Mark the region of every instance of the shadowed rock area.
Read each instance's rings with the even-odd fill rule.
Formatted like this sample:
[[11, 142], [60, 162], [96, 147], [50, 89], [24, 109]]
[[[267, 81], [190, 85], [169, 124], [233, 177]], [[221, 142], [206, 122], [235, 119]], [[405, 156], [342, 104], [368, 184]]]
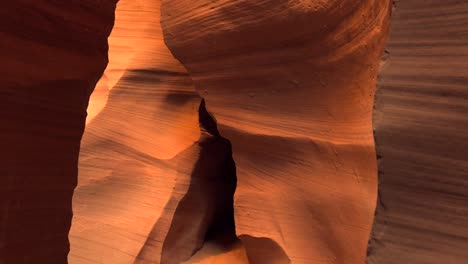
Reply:
[[[228, 247], [236, 242], [233, 200], [237, 182], [235, 164], [232, 158], [232, 152], [230, 142], [220, 135], [217, 128], [216, 122], [206, 109], [204, 100], [202, 99], [199, 110], [199, 117], [201, 136], [196, 146], [200, 152], [191, 174], [188, 190], [177, 206], [169, 229], [162, 248], [161, 264], [177, 264], [188, 260], [202, 247], [205, 242], [222, 245]], [[151, 241], [148, 245], [144, 245], [138, 256], [136, 263], [146, 263], [146, 255], [151, 255]], [[150, 234], [148, 240], [154, 239]], [[153, 229], [153, 233], [158, 231]]]
[[468, 19], [468, 2], [452, 0], [444, 1], [405, 0], [395, 2], [386, 54], [380, 70], [374, 115], [374, 124], [379, 164], [379, 201], [367, 257], [367, 264], [398, 264], [402, 263], [423, 264], [462, 264], [468, 261], [468, 167], [467, 159], [468, 139], [468, 33], [465, 29]]
[[268, 238], [258, 238], [247, 235], [243, 235], [239, 237], [242, 241], [245, 247], [247, 252], [248, 258], [250, 264], [289, 264], [292, 263], [282, 248], [274, 241]]
[[69, 250], [68, 234], [72, 218], [72, 195], [77, 183], [80, 142], [85, 127], [86, 111], [89, 97], [107, 65], [107, 38], [110, 33], [114, 21], [115, 1], [27, 1], [20, 0], [3, 2], [0, 11], [0, 99], [0, 241], [0, 264], [66, 264]]

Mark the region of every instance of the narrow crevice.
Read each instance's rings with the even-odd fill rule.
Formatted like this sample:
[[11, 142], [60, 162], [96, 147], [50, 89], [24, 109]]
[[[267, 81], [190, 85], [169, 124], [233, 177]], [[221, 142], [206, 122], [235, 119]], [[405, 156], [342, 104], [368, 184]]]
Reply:
[[191, 175], [188, 191], [179, 203], [177, 207], [167, 235], [163, 244], [161, 260], [161, 264], [177, 264], [189, 259], [207, 242], [214, 243], [222, 247], [229, 247], [237, 241], [235, 227], [233, 199], [237, 183], [236, 168], [232, 155], [232, 149], [230, 141], [220, 135], [214, 118], [207, 110], [203, 99], [199, 108], [199, 122], [201, 133], [200, 139], [197, 143], [200, 152]]

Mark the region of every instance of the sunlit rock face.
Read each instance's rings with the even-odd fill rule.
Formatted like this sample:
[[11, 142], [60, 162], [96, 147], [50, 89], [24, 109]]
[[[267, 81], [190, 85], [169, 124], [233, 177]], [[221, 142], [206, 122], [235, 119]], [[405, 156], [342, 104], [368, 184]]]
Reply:
[[[363, 263], [375, 208], [377, 171], [372, 132], [372, 110], [376, 77], [388, 26], [389, 1], [194, 1], [163, 1], [161, 8], [162, 23], [166, 44], [187, 69], [199, 94], [205, 98], [208, 108], [217, 119], [221, 134], [232, 142], [234, 159], [237, 165], [238, 186], [235, 197], [236, 230], [238, 234], [268, 238], [277, 244], [285, 256], [283, 263]], [[264, 257], [275, 254], [262, 251]]]
[[468, 137], [468, 33], [463, 25], [468, 23], [468, 1], [440, 1], [406, 0], [395, 2], [391, 29], [378, 84], [374, 116], [376, 142], [379, 159], [379, 199], [374, 228], [368, 254], [368, 264], [397, 264], [401, 263], [430, 264], [448, 263], [455, 264], [466, 263], [468, 258], [468, 167], [467, 159]]
[[[69, 259], [73, 263], [179, 263], [184, 259], [190, 263], [315, 263], [327, 261], [335, 263], [363, 263], [374, 210], [376, 193], [376, 164], [372, 134], [371, 118], [375, 79], [388, 25], [389, 1], [344, 2], [340, 4], [324, 1], [250, 3], [246, 1], [188, 1], [162, 2], [161, 13], [158, 1], [120, 1], [116, 13], [115, 27], [109, 39], [109, 65], [91, 100], [86, 132], [82, 142], [79, 185], [75, 192], [74, 205], [75, 216], [71, 233], [72, 250]], [[195, 221], [197, 217], [209, 215], [210, 201], [199, 194], [186, 206], [198, 164], [216, 164], [218, 154], [207, 146], [199, 122], [200, 97], [206, 98], [206, 107], [215, 116], [220, 135], [232, 142], [237, 175], [237, 188], [234, 203], [236, 231], [241, 241], [225, 246], [217, 240], [210, 242], [195, 233], [204, 231], [206, 220]], [[201, 175], [212, 175], [216, 168], [212, 166]], [[199, 208], [195, 215], [181, 208]], [[211, 189], [222, 188], [222, 184], [212, 184]], [[164, 42], [184, 65], [174, 58]]]
[[190, 176], [200, 149], [194, 144], [200, 137], [198, 112], [200, 101], [185, 70], [165, 46], [159, 21], [159, 1], [122, 1], [118, 3], [114, 28], [109, 40], [109, 64], [91, 99], [86, 130], [81, 144], [79, 181], [74, 197], [74, 220], [70, 235], [71, 245], [69, 263], [133, 263], [151, 235], [151, 263], [159, 263], [164, 239], [168, 234], [177, 205], [189, 188]]

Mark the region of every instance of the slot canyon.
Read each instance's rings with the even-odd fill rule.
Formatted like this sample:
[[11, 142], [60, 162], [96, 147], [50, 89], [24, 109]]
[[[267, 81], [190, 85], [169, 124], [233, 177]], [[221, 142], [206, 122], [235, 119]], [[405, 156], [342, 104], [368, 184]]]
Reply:
[[462, 0], [35, 0], [5, 1], [0, 11], [0, 122], [0, 264], [411, 264], [467, 264], [468, 257], [468, 1]]

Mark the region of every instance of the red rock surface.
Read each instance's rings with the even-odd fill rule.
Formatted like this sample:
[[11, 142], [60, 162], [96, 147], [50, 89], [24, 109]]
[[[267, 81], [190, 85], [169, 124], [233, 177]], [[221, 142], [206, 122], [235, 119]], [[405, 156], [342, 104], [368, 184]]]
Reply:
[[[162, 247], [178, 203], [187, 191], [191, 172], [197, 158], [199, 149], [191, 146], [201, 137], [198, 122], [198, 109], [200, 101], [185, 70], [165, 46], [159, 21], [159, 5], [157, 1], [119, 1], [116, 11], [115, 26], [109, 40], [109, 65], [104, 75], [110, 77], [101, 80], [96, 89], [101, 90], [110, 87], [108, 96], [96, 96], [91, 99], [91, 105], [101, 105], [102, 111], [99, 107], [91, 108], [94, 112], [88, 118], [87, 128], [82, 141], [79, 182], [74, 197], [74, 218], [70, 236], [71, 244], [70, 263], [133, 263], [152, 232], [154, 242], [150, 251], [156, 258], [150, 260], [159, 263]], [[151, 231], [156, 224], [158, 233]]]
[[[467, 258], [466, 135], [467, 34], [465, 28], [468, 6], [463, 1], [409, 0], [394, 2], [395, 11], [387, 44], [391, 0], [334, 1], [326, 0], [160, 0], [121, 0], [116, 7], [114, 0], [30, 1], [19, 0], [2, 4], [0, 11], [0, 50], [1, 54], [0, 121], [0, 264], [66, 264], [122, 264], [177, 263], [260, 264], [351, 264], [366, 263], [464, 264]], [[374, 108], [375, 84], [379, 87]], [[376, 213], [377, 186], [379, 195]]]
[[162, 24], [167, 45], [178, 59], [185, 65], [198, 91], [206, 100], [208, 108], [217, 119], [221, 134], [231, 141], [238, 171], [238, 187], [236, 193], [236, 226], [238, 234], [269, 238], [279, 245], [292, 263], [363, 263], [373, 217], [376, 195], [376, 163], [372, 133], [372, 110], [376, 76], [388, 25], [389, 1], [193, 1], [162, 1]]
[[[221, 134], [232, 142], [237, 169], [238, 186], [235, 198], [236, 230], [244, 242], [250, 261], [307, 263], [363, 261], [375, 206], [376, 165], [372, 134], [371, 118], [375, 78], [387, 28], [388, 4], [369, 2], [357, 4], [304, 7], [291, 5], [291, 14], [284, 16], [279, 8], [271, 10], [278, 12], [279, 21], [270, 22], [276, 25], [282, 22], [285, 33], [303, 23], [312, 25], [324, 17], [319, 26], [297, 30], [281, 36], [268, 29], [270, 20], [250, 24], [246, 21], [236, 21], [234, 15], [223, 17], [221, 13], [234, 7], [233, 13], [250, 20], [256, 11], [251, 4], [239, 2], [240, 9], [230, 5], [205, 13], [196, 6], [172, 6], [163, 2], [162, 10], [177, 22], [177, 12], [188, 19], [206, 15], [206, 21], [218, 21], [222, 17], [236, 28], [234, 37], [222, 27], [208, 32], [209, 26], [188, 20], [183, 32], [173, 33], [168, 19], [164, 21], [166, 41], [174, 53], [188, 67], [190, 75], [173, 59], [165, 46], [157, 21], [158, 5], [120, 1], [117, 11], [116, 27], [110, 39], [111, 69], [113, 52], [123, 53], [127, 47], [112, 46], [112, 40], [129, 34], [127, 20], [119, 21], [119, 17], [130, 19], [132, 13], [138, 14], [146, 35], [137, 35], [138, 42], [126, 37], [127, 42], [138, 43], [145, 38], [145, 45], [131, 47], [134, 55], [124, 67], [124, 75], [112, 90], [104, 110], [89, 122], [83, 143], [80, 182], [75, 198], [75, 219], [72, 231], [72, 258], [77, 264], [104, 260], [91, 258], [105, 255], [108, 262], [127, 263], [137, 256], [140, 263], [158, 262], [161, 257], [164, 239], [177, 203], [187, 190], [182, 188], [177, 197], [168, 201], [175, 179], [186, 183], [196, 157], [192, 151], [176, 154], [198, 139], [195, 98], [189, 99], [191, 107], [181, 108], [177, 101], [166, 100], [171, 94], [194, 94], [195, 90], [207, 100], [207, 106], [217, 119]], [[193, 32], [204, 46], [196, 42], [181, 48], [171, 36], [192, 37], [186, 32]], [[199, 55], [202, 59], [195, 66], [181, 51], [212, 54]], [[265, 47], [251, 32], [273, 32], [262, 37], [274, 40]], [[115, 202], [116, 194], [134, 195], [135, 199], [125, 203]], [[215, 34], [224, 49], [213, 46], [208, 34]], [[109, 166], [108, 163], [134, 162], [135, 166]], [[177, 78], [161, 78], [174, 68], [178, 74]], [[235, 47], [243, 43], [234, 39], [246, 39], [251, 47]], [[152, 161], [135, 161], [135, 155], [143, 155]], [[129, 146], [135, 153], [114, 153]], [[98, 210], [98, 204], [112, 204], [109, 208]], [[193, 87], [186, 81], [189, 75], [196, 82]], [[108, 175], [105, 181], [96, 181], [96, 176]], [[333, 17], [335, 11], [341, 16], [347, 14], [344, 18]], [[136, 182], [133, 175], [147, 180]], [[89, 185], [95, 186], [91, 194], [87, 189]], [[179, 172], [165, 167], [179, 167]], [[116, 251], [126, 245], [123, 252]], [[183, 84], [175, 83], [179, 78]]]

